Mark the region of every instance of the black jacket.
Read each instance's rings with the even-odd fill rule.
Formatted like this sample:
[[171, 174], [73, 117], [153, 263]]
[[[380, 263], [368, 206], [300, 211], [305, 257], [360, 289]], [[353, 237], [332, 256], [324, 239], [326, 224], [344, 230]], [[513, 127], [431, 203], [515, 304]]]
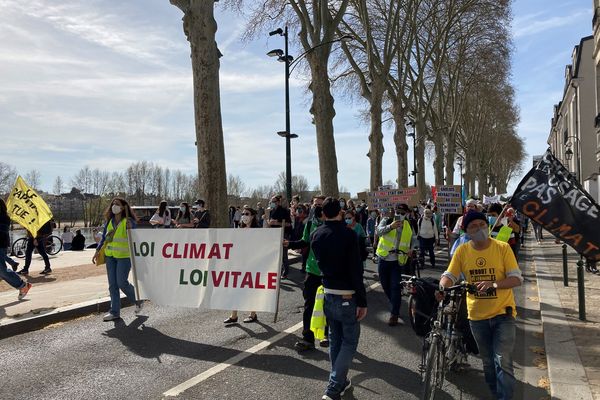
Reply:
[[357, 235], [353, 230], [347, 228], [345, 222], [339, 221], [327, 221], [314, 231], [311, 238], [311, 246], [320, 270], [323, 275], [323, 286], [329, 289], [354, 290], [358, 307], [367, 307], [366, 292], [363, 281], [363, 264], [360, 255]]

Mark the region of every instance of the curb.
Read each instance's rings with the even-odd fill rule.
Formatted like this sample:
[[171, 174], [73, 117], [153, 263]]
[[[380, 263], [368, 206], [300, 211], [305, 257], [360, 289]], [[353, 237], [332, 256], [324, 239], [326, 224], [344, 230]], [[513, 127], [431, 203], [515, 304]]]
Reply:
[[[47, 313], [1, 323], [0, 324], [0, 339], [1, 339], [41, 329], [49, 325], [70, 320], [95, 313], [107, 312], [110, 307], [110, 297], [106, 297], [100, 299], [84, 302], [63, 307], [57, 308]], [[121, 297], [122, 308], [131, 304], [126, 297]]]
[[590, 389], [588, 380], [579, 355], [567, 317], [564, 312], [560, 298], [543, 254], [538, 250], [534, 250], [533, 254], [537, 283], [543, 334], [547, 361], [551, 395], [552, 399], [573, 400], [594, 400]]

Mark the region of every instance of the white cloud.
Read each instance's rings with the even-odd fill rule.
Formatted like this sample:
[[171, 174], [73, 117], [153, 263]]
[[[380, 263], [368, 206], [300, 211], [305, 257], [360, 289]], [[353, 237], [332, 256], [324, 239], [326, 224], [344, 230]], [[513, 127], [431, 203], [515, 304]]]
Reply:
[[527, 36], [534, 35], [554, 29], [571, 25], [576, 22], [587, 18], [591, 26], [591, 8], [587, 9], [575, 10], [569, 15], [549, 17], [547, 12], [537, 12], [514, 20], [513, 29], [513, 34], [515, 38], [519, 39]]

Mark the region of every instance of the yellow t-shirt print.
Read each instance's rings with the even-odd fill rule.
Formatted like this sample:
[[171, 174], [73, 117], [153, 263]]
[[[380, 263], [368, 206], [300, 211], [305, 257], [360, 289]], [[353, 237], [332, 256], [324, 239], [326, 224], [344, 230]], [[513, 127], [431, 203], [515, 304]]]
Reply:
[[[459, 277], [463, 274], [467, 282], [474, 283], [485, 281], [499, 281], [505, 279], [508, 273], [519, 269], [518, 265], [510, 246], [506, 243], [491, 239], [491, 245], [486, 250], [475, 250], [469, 242], [458, 247], [451, 261], [447, 271], [455, 277]], [[508, 306], [512, 307], [512, 315], [516, 317], [516, 307], [512, 289], [499, 289], [486, 293], [467, 294], [467, 307], [470, 320], [482, 320], [492, 318], [501, 314], [505, 314]]]

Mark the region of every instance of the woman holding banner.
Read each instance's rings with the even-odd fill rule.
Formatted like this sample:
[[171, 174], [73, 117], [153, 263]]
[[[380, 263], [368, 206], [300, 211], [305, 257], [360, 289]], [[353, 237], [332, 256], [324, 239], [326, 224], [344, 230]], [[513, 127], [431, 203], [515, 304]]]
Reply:
[[128, 239], [128, 229], [135, 228], [137, 219], [133, 211], [125, 199], [119, 198], [114, 198], [105, 212], [106, 222], [103, 229], [102, 238], [98, 245], [96, 252], [92, 259], [92, 261], [95, 265], [100, 252], [104, 251], [111, 303], [110, 310], [103, 318], [104, 321], [112, 321], [120, 318], [120, 297], [119, 290], [125, 293], [130, 302], [136, 304], [135, 313], [138, 314], [141, 310], [144, 303], [140, 300], [136, 301], [135, 290], [133, 285], [128, 280], [131, 267], [131, 262]]
[[[258, 228], [259, 226], [256, 219], [256, 211], [248, 206], [244, 206], [241, 217], [239, 228]], [[223, 322], [226, 324], [232, 324], [238, 322], [238, 314], [237, 310], [233, 310], [228, 318]], [[257, 315], [255, 311], [251, 311], [249, 316], [242, 321], [245, 323], [257, 322]]]
[[19, 290], [18, 299], [21, 300], [25, 297], [32, 285], [19, 277], [19, 275], [12, 270], [8, 270], [6, 263], [7, 255], [6, 250], [10, 245], [9, 229], [10, 223], [10, 219], [7, 212], [7, 208], [4, 200], [0, 198], [0, 278], [4, 279], [10, 285]]

